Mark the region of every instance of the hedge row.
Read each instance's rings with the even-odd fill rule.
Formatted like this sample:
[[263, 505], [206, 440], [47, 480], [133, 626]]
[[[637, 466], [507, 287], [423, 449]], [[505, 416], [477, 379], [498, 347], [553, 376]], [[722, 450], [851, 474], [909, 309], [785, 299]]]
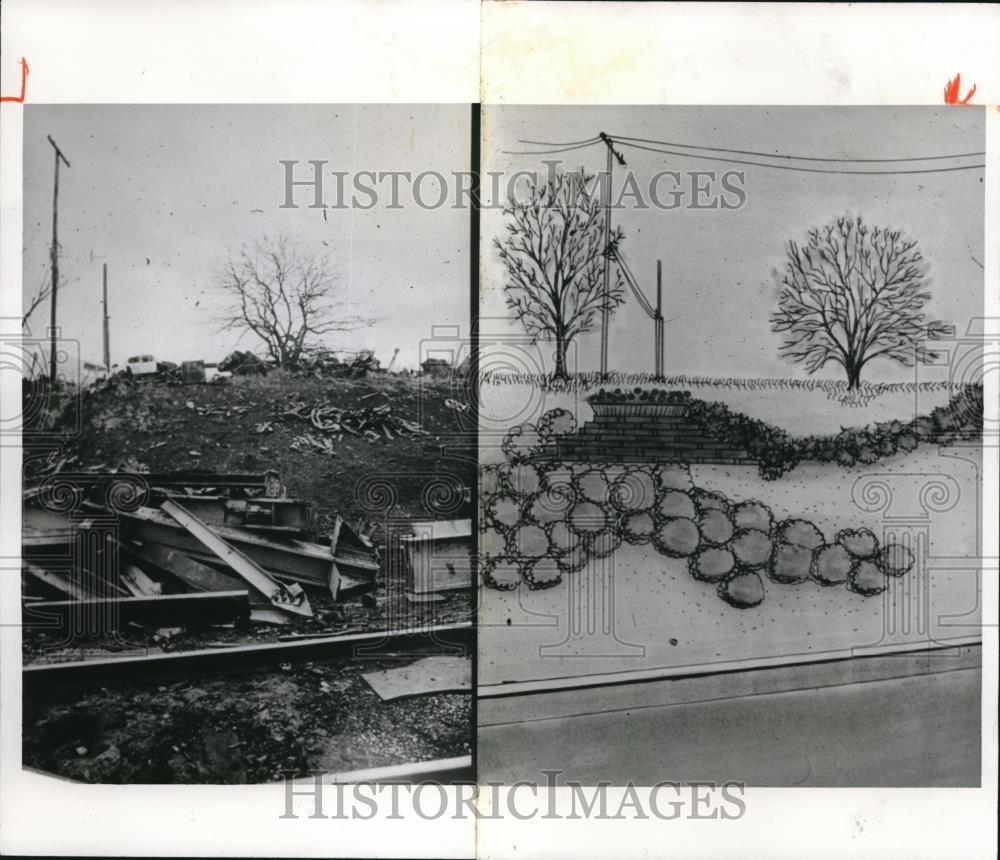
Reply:
[[951, 397], [947, 404], [909, 422], [891, 421], [858, 428], [847, 428], [834, 435], [794, 437], [777, 427], [735, 412], [722, 403], [691, 399], [688, 416], [710, 436], [747, 451], [759, 464], [760, 476], [766, 480], [775, 480], [804, 461], [835, 462], [846, 469], [857, 464], [871, 465], [900, 451], [911, 452], [922, 442], [944, 445], [981, 439], [983, 415], [983, 384], [969, 384]]

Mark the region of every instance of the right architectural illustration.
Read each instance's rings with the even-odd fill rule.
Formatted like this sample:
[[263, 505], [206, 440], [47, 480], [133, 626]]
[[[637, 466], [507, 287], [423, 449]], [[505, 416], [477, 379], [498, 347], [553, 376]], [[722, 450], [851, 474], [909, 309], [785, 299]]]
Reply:
[[997, 325], [983, 314], [984, 120], [982, 109], [753, 107], [506, 107], [484, 108], [480, 361], [478, 780], [568, 781], [646, 784], [695, 780], [763, 786], [976, 786], [980, 782], [981, 577], [997, 563], [981, 545], [981, 455], [984, 437], [983, 380]]

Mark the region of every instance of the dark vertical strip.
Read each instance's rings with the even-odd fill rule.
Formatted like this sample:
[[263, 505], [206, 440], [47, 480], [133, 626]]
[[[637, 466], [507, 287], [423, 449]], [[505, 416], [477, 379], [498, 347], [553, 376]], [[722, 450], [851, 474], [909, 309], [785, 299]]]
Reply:
[[471, 715], [472, 727], [472, 771], [478, 783], [478, 698], [476, 691], [478, 684], [478, 651], [479, 553], [478, 492], [479, 425], [479, 327], [480, 289], [480, 185], [481, 105], [474, 102], [471, 106], [470, 139], [470, 172], [471, 176], [469, 225], [470, 345], [469, 379], [467, 385], [472, 407], [474, 425], [472, 435], [474, 463], [470, 482], [473, 549], [472, 556], [473, 565], [470, 594], [472, 618], [475, 629], [472, 639], [472, 669], [473, 689]]

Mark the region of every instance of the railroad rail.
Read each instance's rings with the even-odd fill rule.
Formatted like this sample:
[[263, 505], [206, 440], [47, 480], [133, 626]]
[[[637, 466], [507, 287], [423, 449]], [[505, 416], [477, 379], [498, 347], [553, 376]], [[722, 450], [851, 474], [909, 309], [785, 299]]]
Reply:
[[302, 641], [262, 643], [170, 653], [31, 665], [22, 668], [22, 684], [24, 697], [43, 695], [48, 692], [75, 687], [139, 682], [168, 677], [190, 678], [204, 675], [243, 672], [283, 663], [336, 661], [352, 659], [420, 656], [445, 651], [471, 655], [475, 641], [475, 629], [471, 621], [454, 624], [307, 639]]

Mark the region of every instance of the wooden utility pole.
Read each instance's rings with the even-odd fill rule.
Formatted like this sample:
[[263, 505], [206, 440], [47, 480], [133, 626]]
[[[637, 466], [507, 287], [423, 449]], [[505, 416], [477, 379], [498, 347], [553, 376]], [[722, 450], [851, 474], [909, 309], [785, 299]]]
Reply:
[[107, 269], [107, 263], [103, 263], [103, 358], [106, 371], [110, 374], [111, 365], [110, 358], [109, 327], [108, 300], [107, 288], [108, 286]]
[[59, 245], [58, 240], [58, 197], [60, 160], [69, 168], [70, 164], [49, 134], [47, 138], [54, 150], [54, 182], [51, 260], [51, 280], [50, 331], [50, 364], [49, 381], [50, 387], [54, 387], [56, 380], [56, 336], [57, 314], [58, 266]]
[[601, 324], [601, 345], [600, 370], [602, 378], [607, 378], [609, 314], [610, 271], [611, 261], [609, 249], [611, 241], [611, 201], [613, 157], [617, 159], [620, 165], [624, 166], [626, 162], [622, 154], [614, 148], [613, 141], [606, 133], [600, 131], [599, 136], [608, 148], [606, 172], [607, 178], [607, 196], [605, 202], [604, 246], [605, 254], [605, 263], [603, 277], [603, 294]]

